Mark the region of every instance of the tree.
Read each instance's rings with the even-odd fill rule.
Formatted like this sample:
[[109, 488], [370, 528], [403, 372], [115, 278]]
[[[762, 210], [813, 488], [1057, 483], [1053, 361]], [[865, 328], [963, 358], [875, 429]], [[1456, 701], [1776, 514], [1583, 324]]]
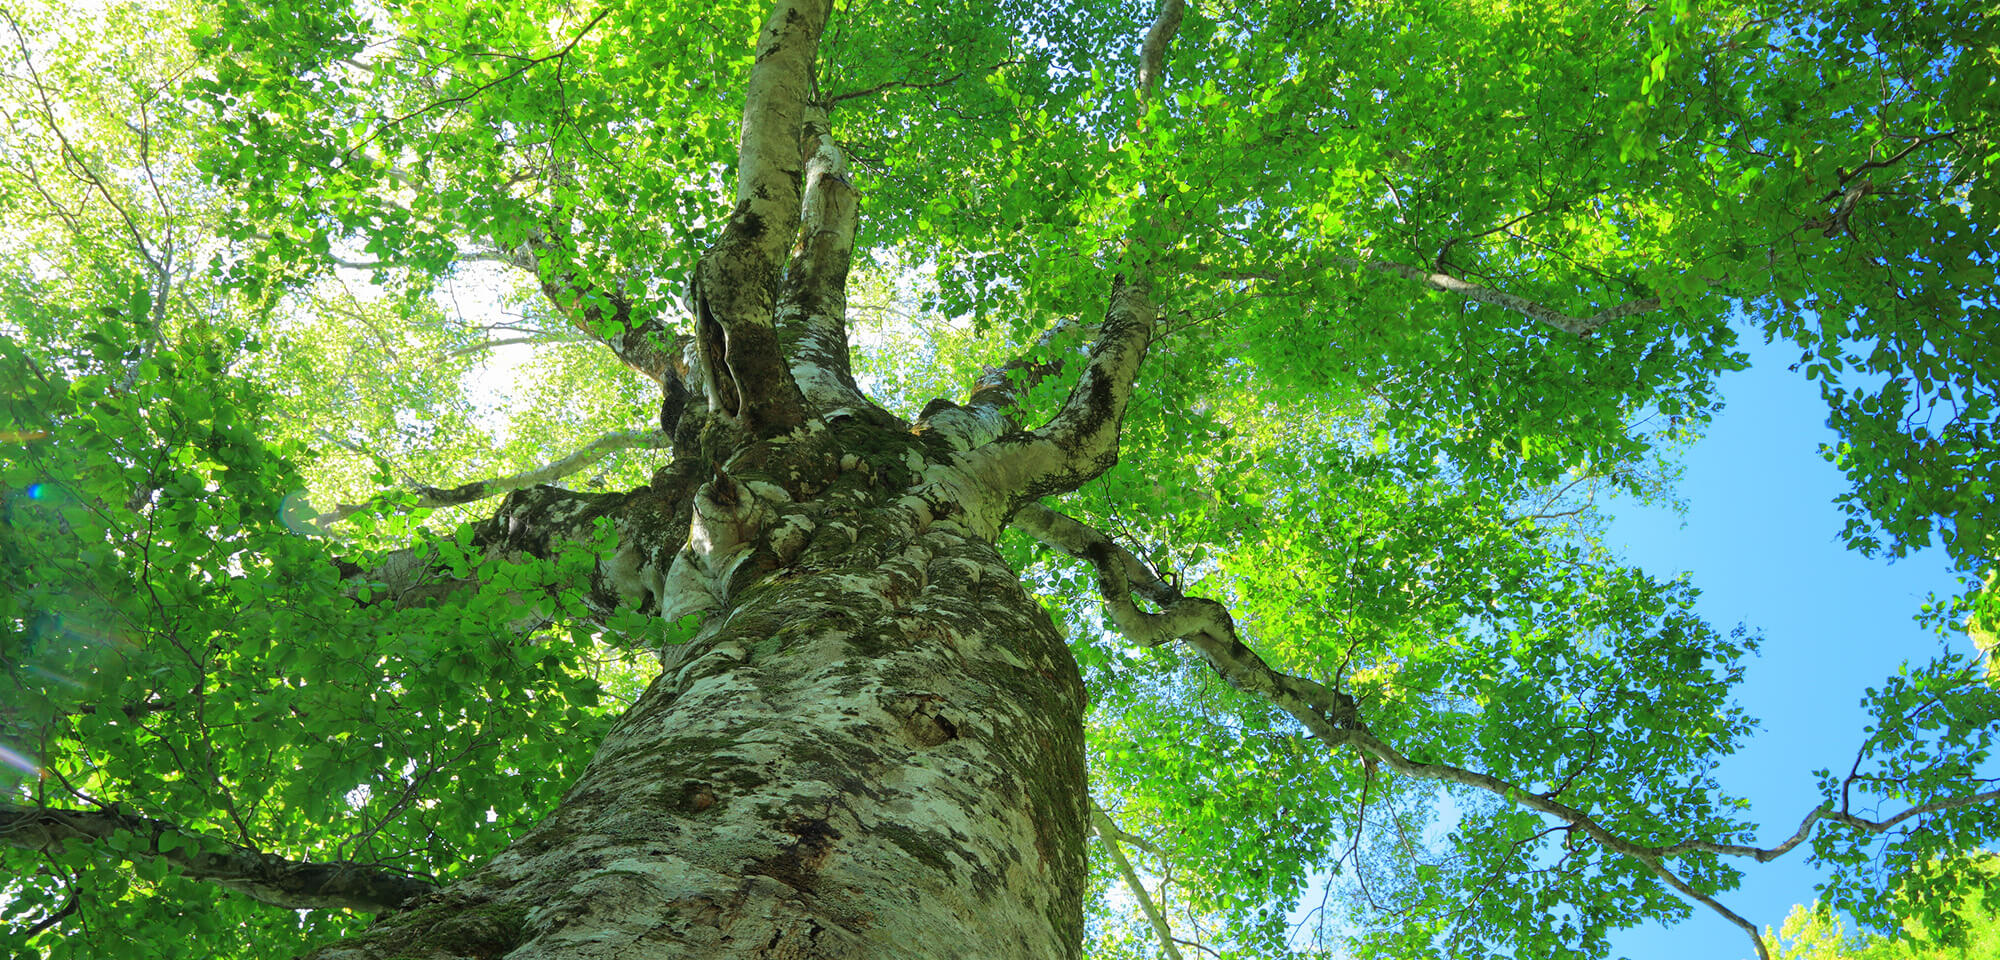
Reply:
[[[1992, 857], [1979, 861], [1973, 873], [1961, 879], [1974, 881], [1964, 896], [1944, 898], [1927, 896], [1909, 912], [1925, 914], [1924, 919], [1910, 918], [1894, 938], [1877, 935], [1849, 936], [1840, 919], [1818, 904], [1795, 907], [1778, 933], [1779, 956], [1785, 960], [1913, 960], [1932, 957], [1966, 958], [1991, 956], [2000, 949], [2000, 919], [1987, 897], [1996, 871]], [[1919, 870], [1918, 881], [1927, 880]]]
[[[1623, 566], [1592, 537], [1602, 495], [1659, 495], [1671, 450], [1706, 421], [1740, 326], [1797, 343], [1841, 433], [1852, 547], [1893, 557], [1936, 541], [1966, 575], [1928, 614], [1945, 629], [1992, 616], [1995, 555], [1995, 23], [1977, 3], [1454, 4], [986, 5], [486, 2], [161, 3], [9, 11], [0, 624], [5, 625], [9, 945], [30, 955], [407, 957], [1056, 956], [1201, 947], [1219, 955], [1603, 955], [1610, 929], [1708, 908], [1761, 938], [1724, 901], [1741, 864], [1810, 848], [1837, 870], [1826, 899], [1878, 927], [1923, 899], [1880, 895], [1914, 865], [1960, 877], [2000, 827], [1988, 753], [2000, 702], [1976, 665], [1948, 651], [1868, 692], [1878, 719], [1850, 772], [1819, 772], [1827, 800], [1772, 846], [1709, 771], [1753, 726], [1728, 693], [1756, 637], [1718, 631], [1690, 612], [1694, 587]], [[517, 339], [537, 345], [533, 406], [500, 431], [462, 385], [478, 358]], [[1311, 944], [1290, 935], [1301, 893], [1322, 882], [1350, 907]], [[516, 318], [467, 322], [459, 286], [496, 290], [472, 309]], [[597, 490], [556, 486], [591, 467]]]

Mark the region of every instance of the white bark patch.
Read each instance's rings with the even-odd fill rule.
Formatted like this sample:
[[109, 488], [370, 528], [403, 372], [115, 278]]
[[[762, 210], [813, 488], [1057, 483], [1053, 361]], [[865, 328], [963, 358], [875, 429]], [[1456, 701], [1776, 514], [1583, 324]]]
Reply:
[[986, 407], [951, 406], [937, 411], [923, 422], [921, 429], [927, 429], [945, 437], [955, 451], [966, 451], [997, 437], [1007, 429], [1006, 419], [998, 410]]
[[701, 558], [690, 549], [683, 549], [676, 556], [662, 584], [660, 592], [659, 616], [671, 623], [690, 615], [704, 617], [722, 604], [711, 586], [711, 580], [701, 568]]
[[622, 537], [617, 550], [610, 557], [599, 560], [598, 571], [603, 582], [611, 588], [622, 605], [635, 608], [648, 593], [658, 596], [663, 577], [653, 564], [646, 562], [632, 537]]

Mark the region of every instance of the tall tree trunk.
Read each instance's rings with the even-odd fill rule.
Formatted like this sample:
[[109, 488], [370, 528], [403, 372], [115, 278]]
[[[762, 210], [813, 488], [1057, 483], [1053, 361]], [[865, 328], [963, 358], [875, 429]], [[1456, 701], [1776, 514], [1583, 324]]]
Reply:
[[[1084, 685], [1064, 641], [992, 546], [1021, 505], [1079, 485], [1115, 463], [1119, 423], [1157, 319], [1147, 280], [1136, 271], [1112, 284], [1109, 308], [1067, 402], [1043, 427], [1019, 430], [1007, 381], [987, 385], [971, 413], [937, 403], [913, 428], [859, 393], [847, 362], [844, 289], [859, 204], [822, 105], [805, 101], [828, 0], [777, 0], [760, 36], [746, 96], [734, 213], [697, 266], [689, 297], [696, 328], [679, 363], [647, 351], [620, 353], [668, 387], [663, 423], [676, 457], [647, 490], [592, 498], [543, 487], [514, 496], [481, 536], [498, 549], [553, 552], [604, 516], [618, 529], [620, 549], [600, 562], [590, 595], [597, 606], [638, 605], [673, 623], [695, 614], [703, 625], [614, 729], [560, 806], [510, 848], [429, 900], [315, 956], [319, 960], [651, 958], [1067, 958], [1080, 953], [1088, 805], [1083, 760]], [[1154, 61], [1180, 15], [1173, 0], [1147, 41]]]
[[693, 642], [668, 650], [663, 673], [616, 725], [561, 805], [509, 849], [417, 908], [385, 919], [364, 937], [320, 951], [318, 959], [375, 958], [1007, 957], [1060, 958], [1079, 953], [1087, 810], [1082, 737], [1083, 683], [1062, 638], [985, 537], [967, 530], [924, 494], [946, 468], [908, 469], [938, 452], [910, 435], [848, 421], [835, 431], [849, 443], [817, 445], [832, 462], [831, 477], [816, 497], [799, 502], [773, 483], [717, 471], [698, 485], [692, 534], [658, 591], [666, 616], [721, 594]]

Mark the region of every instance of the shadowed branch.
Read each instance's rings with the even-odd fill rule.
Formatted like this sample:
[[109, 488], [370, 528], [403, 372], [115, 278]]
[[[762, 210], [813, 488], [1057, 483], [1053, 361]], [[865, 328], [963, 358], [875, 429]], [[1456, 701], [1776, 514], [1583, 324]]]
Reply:
[[343, 909], [381, 914], [401, 908], [436, 889], [433, 880], [368, 864], [345, 861], [310, 862], [292, 860], [186, 831], [171, 823], [110, 810], [92, 811], [0, 805], [0, 843], [29, 850], [50, 850], [72, 844], [104, 846], [122, 858], [162, 860], [190, 879], [210, 882], [263, 903], [288, 909]]

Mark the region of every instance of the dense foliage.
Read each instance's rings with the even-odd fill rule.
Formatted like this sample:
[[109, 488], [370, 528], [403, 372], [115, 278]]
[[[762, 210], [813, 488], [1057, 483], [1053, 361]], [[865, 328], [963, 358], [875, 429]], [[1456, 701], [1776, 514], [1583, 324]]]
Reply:
[[1818, 904], [1794, 908], [1778, 932], [1778, 956], [1784, 960], [1965, 960], [2000, 954], [2000, 913], [1992, 905], [1992, 883], [1996, 876], [1995, 864], [1990, 858], [1977, 865], [1981, 876], [1966, 897], [1945, 902], [1934, 901], [1910, 912], [1923, 917], [1908, 919], [1892, 936], [1853, 932], [1836, 916]]
[[[853, 0], [834, 11], [815, 80], [864, 205], [850, 324], [863, 385], [904, 417], [1017, 356], [1045, 370], [1087, 341], [1122, 250], [1145, 248], [1166, 318], [1129, 409], [1118, 466], [1052, 506], [1105, 528], [1182, 590], [1226, 602], [1246, 642], [1274, 665], [1352, 696], [1373, 734], [1413, 760], [1499, 782], [1401, 776], [1325, 745], [1171, 646], [1136, 647], [1107, 625], [1088, 569], [1010, 538], [1011, 557], [1067, 627], [1089, 686], [1093, 797], [1178, 931], [1227, 956], [1603, 956], [1610, 930], [1723, 905], [1745, 858], [1714, 848], [1784, 839], [1807, 811], [1747, 811], [1710, 772], [1755, 726], [1730, 695], [1757, 637], [1702, 622], [1691, 583], [1628, 567], [1596, 541], [1605, 495], [1670, 496], [1673, 451], [1701, 431], [1743, 336], [1791, 342], [1828, 402], [1852, 548], [1891, 557], [1938, 545], [1963, 576], [1925, 613], [1951, 643], [1866, 694], [1876, 720], [1852, 770], [1819, 771], [1829, 815], [1805, 829], [1810, 854], [1834, 870], [1824, 901], [1884, 931], [1987, 882], [1974, 853], [2000, 833], [1990, 752], [2000, 700], [1961, 642], [1965, 621], [2000, 622], [1990, 574], [2000, 553], [2000, 257], [2000, 24], [1981, 2], [1219, 3], [1190, 6], [1154, 98], [1132, 94], [1151, 4], [1013, 1], [964, 7]], [[0, 775], [10, 807], [122, 812], [174, 827], [1, 852], [0, 944], [25, 956], [281, 956], [367, 923], [351, 910], [285, 911], [203, 882], [187, 851], [251, 851], [448, 878], [548, 810], [678, 625], [600, 616], [576, 586], [609, 535], [540, 562], [473, 550], [475, 525], [493, 505], [435, 495], [459, 482], [535, 471], [602, 437], [631, 436], [560, 472], [591, 490], [643, 484], [659, 460], [657, 389], [604, 346], [684, 328], [687, 274], [724, 219], [759, 3], [312, 0], [25, 5], [6, 0], [0, 48]], [[1108, 854], [1089, 917], [1097, 956], [1161, 951]], [[365, 573], [404, 563], [444, 570], [431, 604], [387, 603]], [[1654, 857], [1624, 853], [1528, 800], [1557, 802]], [[1070, 381], [1054, 375], [1025, 393], [1032, 421], [1058, 405]], [[1297, 926], [1304, 893], [1334, 889], [1328, 922]]]

